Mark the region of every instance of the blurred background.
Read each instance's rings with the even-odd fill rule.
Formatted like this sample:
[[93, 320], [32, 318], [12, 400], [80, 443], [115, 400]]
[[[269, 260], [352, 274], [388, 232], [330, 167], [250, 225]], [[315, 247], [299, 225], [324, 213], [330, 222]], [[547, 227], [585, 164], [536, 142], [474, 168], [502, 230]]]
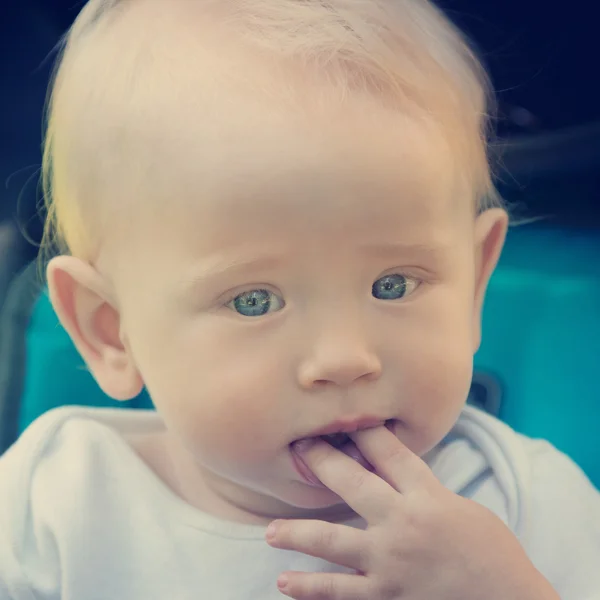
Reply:
[[[470, 401], [499, 416], [521, 432], [548, 438], [576, 460], [596, 484], [600, 485], [600, 216], [600, 99], [597, 12], [590, 0], [573, 0], [566, 4], [535, 0], [440, 0], [441, 7], [472, 38], [491, 74], [500, 104], [497, 145], [494, 156], [501, 194], [513, 205], [519, 218], [541, 217], [539, 221], [512, 230], [501, 262], [491, 284], [484, 315], [484, 343], [475, 360], [476, 372]], [[36, 304], [22, 300], [23, 272], [35, 257], [43, 222], [38, 212], [42, 112], [54, 56], [53, 49], [83, 4], [72, 0], [5, 0], [0, 11], [0, 392], [0, 450], [39, 413], [59, 403], [73, 403], [110, 404], [110, 400], [97, 396], [88, 373], [72, 366], [78, 361], [67, 337], [57, 338], [58, 327], [44, 296]], [[149, 405], [148, 398], [137, 401], [139, 406]], [[65, 381], [75, 382], [66, 394]]]
[[[573, 0], [568, 6], [535, 0], [443, 0], [439, 4], [473, 39], [491, 72], [501, 108], [498, 132], [505, 143], [501, 145], [504, 168], [499, 169], [501, 191], [508, 200], [519, 203], [524, 216], [545, 216], [553, 224], [588, 228], [600, 226], [600, 87], [597, 83], [600, 54], [594, 8], [588, 0]], [[48, 80], [54, 57], [53, 49], [83, 4], [74, 0], [7, 0], [0, 11], [0, 175], [0, 223], [16, 219], [36, 242], [40, 239], [41, 223], [35, 211], [40, 158], [43, 108]], [[31, 259], [37, 249], [21, 240], [10, 242], [20, 244], [21, 261]]]

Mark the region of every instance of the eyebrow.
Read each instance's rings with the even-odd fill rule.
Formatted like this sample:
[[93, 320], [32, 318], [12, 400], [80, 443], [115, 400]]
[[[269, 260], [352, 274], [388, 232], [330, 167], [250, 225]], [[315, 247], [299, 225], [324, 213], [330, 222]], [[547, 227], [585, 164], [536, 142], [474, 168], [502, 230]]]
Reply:
[[[200, 266], [196, 266], [190, 273], [183, 278], [182, 285], [184, 292], [192, 292], [213, 280], [232, 278], [248, 271], [269, 271], [280, 267], [286, 262], [281, 255], [261, 255], [250, 258], [236, 258], [214, 257], [204, 261]], [[422, 243], [390, 242], [361, 245], [361, 249], [368, 255], [372, 257], [385, 259], [391, 256], [427, 256], [434, 259], [443, 259], [448, 249], [446, 244], [438, 243]]]
[[366, 244], [360, 248], [370, 256], [379, 257], [387, 257], [391, 255], [399, 256], [403, 255], [418, 256], [426, 255], [438, 258], [442, 258], [447, 252], [449, 244], [441, 242], [412, 243], [402, 242], [387, 242], [389, 243]]
[[183, 287], [185, 291], [194, 290], [199, 286], [203, 285], [213, 279], [230, 278], [249, 270], [258, 271], [265, 271], [274, 269], [279, 266], [284, 262], [282, 257], [269, 255], [250, 258], [229, 259], [221, 257], [204, 261], [200, 268], [197, 267], [183, 279]]

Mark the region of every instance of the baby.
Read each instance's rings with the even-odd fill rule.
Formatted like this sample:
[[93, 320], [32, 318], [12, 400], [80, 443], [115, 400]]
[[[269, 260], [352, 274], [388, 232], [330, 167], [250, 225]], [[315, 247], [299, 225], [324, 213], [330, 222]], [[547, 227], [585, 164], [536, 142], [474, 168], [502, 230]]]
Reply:
[[466, 407], [485, 291], [503, 245], [509, 219], [493, 187], [486, 147], [491, 100], [486, 74], [462, 36], [428, 0], [90, 0], [68, 34], [51, 96], [44, 167], [49, 211], [47, 238], [59, 247], [46, 272], [53, 306], [101, 388], [112, 398], [126, 401], [147, 388], [157, 411], [60, 408], [39, 418], [0, 460], [0, 599], [5, 600], [209, 599], [220, 600], [274, 600], [284, 594], [298, 600], [593, 600], [600, 598], [600, 495], [574, 463], [546, 442], [527, 439], [476, 408]]

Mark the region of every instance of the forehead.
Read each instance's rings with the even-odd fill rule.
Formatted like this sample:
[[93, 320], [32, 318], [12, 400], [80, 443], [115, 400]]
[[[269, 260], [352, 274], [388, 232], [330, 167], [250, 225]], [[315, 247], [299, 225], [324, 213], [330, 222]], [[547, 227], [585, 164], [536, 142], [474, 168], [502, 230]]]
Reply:
[[[196, 252], [231, 242], [250, 232], [305, 231], [309, 227], [337, 229], [402, 226], [414, 233], [420, 223], [445, 223], [465, 211], [472, 213], [475, 202], [462, 174], [449, 144], [454, 143], [447, 129], [443, 134], [422, 113], [419, 122], [381, 103], [381, 99], [339, 86], [256, 51], [222, 43], [216, 30], [183, 27], [188, 21], [180, 11], [153, 13], [148, 7], [164, 7], [164, 3], [146, 0], [115, 25], [127, 50], [120, 61], [136, 68], [114, 70], [104, 95], [114, 101], [98, 103], [96, 120], [82, 114], [82, 145], [87, 151], [68, 156], [70, 165], [95, 164], [95, 178], [86, 179], [86, 168], [75, 169], [82, 197], [89, 198], [85, 210], [97, 221], [110, 222], [99, 237], [122, 235], [129, 242], [174, 238], [193, 242]], [[131, 28], [134, 16], [141, 19], [145, 14], [148, 24]], [[105, 66], [105, 56], [91, 52], [90, 58]], [[151, 32], [159, 37], [151, 43], [142, 43]], [[152, 47], [160, 42], [161, 52], [141, 51]], [[133, 232], [129, 225], [134, 216], [138, 225]]]
[[381, 115], [377, 118], [364, 118], [357, 108], [332, 115], [329, 120], [301, 121], [276, 119], [271, 124], [266, 116], [257, 128], [256, 122], [230, 123], [214, 143], [212, 155], [196, 164], [188, 159], [195, 154], [189, 147], [186, 156], [174, 153], [162, 168], [171, 185], [170, 193], [160, 185], [155, 189], [164, 189], [144, 218], [151, 220], [154, 236], [177, 238], [179, 243], [193, 244], [195, 254], [210, 251], [215, 247], [235, 244], [245, 237], [269, 235], [271, 239], [322, 233], [356, 235], [371, 232], [393, 236], [421, 236], [426, 232], [434, 234], [473, 213], [468, 191], [462, 187], [452, 155], [443, 139], [433, 128], [393, 115]]

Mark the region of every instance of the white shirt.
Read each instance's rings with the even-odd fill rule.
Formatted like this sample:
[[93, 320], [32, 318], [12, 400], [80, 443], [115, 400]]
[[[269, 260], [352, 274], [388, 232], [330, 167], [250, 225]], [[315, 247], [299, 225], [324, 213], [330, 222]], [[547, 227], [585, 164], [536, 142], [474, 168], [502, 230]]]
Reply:
[[[172, 492], [125, 441], [123, 435], [161, 430], [160, 416], [151, 411], [63, 407], [44, 414], [20, 438], [0, 459], [0, 600], [146, 600], [157, 598], [172, 600], [281, 600], [275, 581], [284, 570], [346, 572], [344, 568], [302, 554], [270, 548], [264, 540], [265, 528], [222, 521], [191, 507]], [[600, 600], [600, 494], [571, 460], [546, 442], [523, 437], [499, 421], [468, 405], [450, 434], [432, 455], [428, 463], [439, 480], [455, 493], [472, 498], [497, 514], [514, 532], [537, 568], [544, 574], [564, 600]], [[359, 519], [352, 526], [365, 527]]]

